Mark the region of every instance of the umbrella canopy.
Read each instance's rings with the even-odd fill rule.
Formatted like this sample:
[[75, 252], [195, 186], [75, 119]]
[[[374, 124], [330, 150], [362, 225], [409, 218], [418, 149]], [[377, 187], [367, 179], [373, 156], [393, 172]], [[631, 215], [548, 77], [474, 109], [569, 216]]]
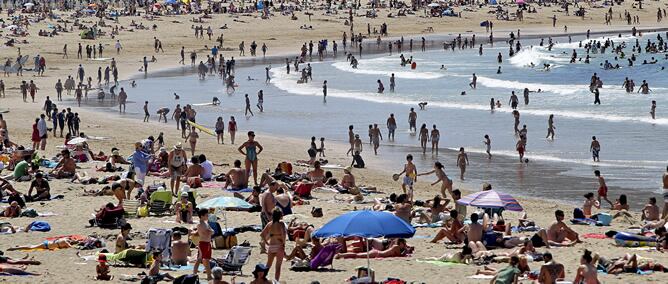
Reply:
[[218, 208], [222, 209], [229, 208], [238, 208], [242, 209], [246, 208], [251, 208], [252, 206], [251, 204], [241, 199], [235, 197], [219, 196], [221, 197], [216, 197], [205, 201], [197, 205], [198, 208], [207, 208], [205, 209], [214, 208]]
[[74, 145], [82, 143], [87, 141], [87, 139], [82, 137], [75, 137], [67, 142], [68, 145]]
[[463, 197], [455, 202], [459, 204], [483, 208], [503, 208], [510, 211], [523, 211], [523, 209], [517, 200], [510, 195], [505, 193], [498, 192], [494, 190], [488, 190], [474, 193]]
[[164, 4], [169, 5], [177, 4], [177, 1], [175, 0], [165, 0], [164, 3]]
[[25, 3], [24, 6], [27, 7], [31, 7], [36, 5], [33, 3]]
[[326, 237], [353, 236], [368, 238], [376, 237], [397, 238], [411, 238], [415, 233], [415, 229], [403, 220], [390, 213], [379, 211], [354, 211], [339, 216], [331, 220], [315, 232], [313, 236], [321, 238]]

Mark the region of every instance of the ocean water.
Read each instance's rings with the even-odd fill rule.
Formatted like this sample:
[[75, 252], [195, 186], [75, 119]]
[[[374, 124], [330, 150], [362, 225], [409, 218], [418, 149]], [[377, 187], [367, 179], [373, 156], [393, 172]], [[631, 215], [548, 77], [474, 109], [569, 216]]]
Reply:
[[[660, 70], [668, 64], [664, 54], [639, 54], [633, 67], [627, 67], [626, 59], [615, 60], [613, 53], [591, 54], [591, 64], [569, 64], [570, 54], [574, 48], [581, 57], [586, 53], [577, 43], [584, 38], [573, 38], [572, 44], [565, 38], [553, 38], [556, 43], [551, 51], [538, 45], [538, 40], [522, 41], [523, 49], [509, 59], [507, 44], [484, 45], [484, 55], [478, 56], [478, 48], [452, 51], [434, 50], [423, 52], [403, 53], [407, 58], [412, 56], [418, 67], [414, 70], [400, 66], [399, 54], [365, 55], [359, 58], [359, 68], [353, 69], [341, 54], [335, 61], [311, 62], [314, 81], [298, 85], [299, 73], [286, 74], [284, 64], [270, 66], [271, 84], [264, 83], [265, 65], [240, 68], [236, 70], [238, 88], [234, 94], [228, 95], [222, 81], [215, 75], [201, 81], [194, 75], [140, 79], [136, 88], [126, 87], [131, 101], [141, 102], [148, 100], [152, 108], [210, 102], [214, 95], [223, 101], [221, 107], [199, 106], [197, 121], [212, 128], [218, 116], [223, 116], [226, 123], [231, 115], [237, 118], [241, 130], [254, 130], [304, 139], [304, 150], [296, 152], [295, 159], [306, 158], [309, 137], [314, 136], [342, 142], [347, 141], [347, 126], [352, 124], [365, 142], [368, 124], [378, 123], [384, 136], [387, 132], [385, 122], [390, 113], [394, 113], [399, 125], [394, 142], [382, 141], [380, 151], [382, 157], [388, 160], [388, 169], [400, 169], [405, 155], [410, 152], [415, 156], [419, 169], [427, 169], [436, 160], [442, 161], [457, 186], [459, 182], [454, 150], [464, 147], [471, 157], [466, 183], [477, 186], [483, 181], [491, 182], [497, 188], [520, 195], [535, 196], [579, 203], [583, 193], [597, 190], [592, 171], [599, 169], [608, 181], [611, 199], [625, 192], [633, 205], [643, 204], [648, 196], [659, 196], [661, 176], [668, 164], [668, 70]], [[435, 123], [441, 132], [440, 146], [446, 150], [439, 155], [422, 155], [416, 137], [409, 134], [407, 119], [409, 109], [424, 101], [429, 102], [425, 111], [418, 110], [418, 128], [423, 122], [430, 128]], [[521, 125], [526, 124], [528, 129], [527, 164], [519, 163], [515, 149], [516, 137], [513, 132], [513, 119], [508, 102], [511, 91], [515, 91], [520, 100]], [[264, 112], [248, 119], [243, 116], [245, 92], [249, 95], [254, 106], [260, 88], [265, 92]], [[637, 87], [646, 79], [652, 91], [649, 95], [627, 94], [622, 86], [625, 77], [635, 80]], [[594, 105], [588, 86], [591, 75], [596, 72], [602, 78], [601, 105]], [[602, 145], [601, 162], [593, 163], [589, 147], [592, 136], [596, 136]], [[554, 141], [546, 140], [547, 118], [551, 113], [555, 116], [556, 137]], [[608, 36], [618, 44], [627, 42], [626, 55], [631, 56], [631, 44], [637, 38], [629, 36]], [[485, 134], [491, 136], [493, 160], [487, 161], [482, 141]], [[600, 64], [606, 60], [620, 64], [621, 69], [604, 70]], [[489, 108], [490, 98], [500, 99], [504, 106], [492, 112]], [[128, 104], [128, 113], [142, 114], [142, 103]], [[522, 91], [525, 87], [533, 91], [528, 105], [523, 104]], [[651, 119], [649, 112], [652, 99], [657, 101], [657, 119]], [[474, 91], [468, 87], [473, 72], [478, 76], [478, 87]], [[394, 72], [396, 79], [396, 92], [389, 92], [389, 77]], [[376, 80], [381, 80], [387, 89], [384, 94], [376, 94]], [[325, 102], [322, 96], [322, 82], [328, 80], [328, 96]], [[655, 40], [657, 34], [646, 34], [638, 39], [643, 44], [649, 39]], [[659, 63], [642, 65], [643, 60], [649, 60], [654, 56]], [[538, 68], [544, 63], [553, 66], [549, 72]], [[495, 59], [499, 51], [505, 60], [499, 65]], [[181, 96], [181, 101], [173, 101], [174, 91]], [[368, 146], [363, 155], [373, 155]], [[495, 73], [500, 65], [502, 74]], [[103, 107], [110, 112], [114, 107]], [[537, 68], [528, 67], [533, 62]], [[256, 80], [245, 80], [249, 76]]]

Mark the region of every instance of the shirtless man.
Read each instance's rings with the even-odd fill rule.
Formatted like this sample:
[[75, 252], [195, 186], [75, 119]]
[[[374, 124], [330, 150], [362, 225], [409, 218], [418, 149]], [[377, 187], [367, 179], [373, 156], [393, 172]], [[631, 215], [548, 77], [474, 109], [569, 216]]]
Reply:
[[656, 204], [657, 201], [655, 197], [651, 197], [648, 201], [648, 205], [647, 203], [642, 210], [642, 213], [641, 220], [644, 221], [648, 222], [659, 221], [660, 217], [660, 210], [658, 206]]
[[177, 232], [172, 235], [172, 246], [171, 244], [172, 255], [171, 260], [173, 264], [183, 266], [187, 265], [188, 261], [188, 257], [191, 254], [190, 247], [187, 241], [183, 241], [180, 233]]
[[430, 134], [430, 138], [432, 145], [431, 151], [434, 153], [438, 154], [439, 143], [440, 137], [440, 131], [437, 129], [435, 124], [434, 123], [433, 128]]
[[408, 119], [409, 125], [409, 131], [412, 131], [410, 132], [415, 133], [417, 131], [416, 124], [417, 118], [417, 114], [414, 110], [414, 108], [411, 108], [410, 111]]
[[512, 109], [515, 110], [517, 109], [519, 99], [518, 98], [514, 91], [512, 91], [511, 96], [509, 100], [509, 104], [510, 104]]
[[547, 232], [548, 240], [548, 245], [557, 247], [564, 246], [572, 246], [576, 244], [581, 242], [578, 233], [574, 231], [570, 228], [563, 222], [564, 218], [564, 212], [560, 210], [556, 210], [555, 215], [556, 221], [551, 224], [548, 228]]
[[121, 88], [121, 90], [118, 96], [119, 108], [119, 112], [124, 113], [126, 108], [126, 102], [128, 97], [126, 91], [125, 93], [124, 88]]
[[592, 136], [592, 141], [590, 145], [590, 150], [592, 153], [592, 157], [594, 162], [600, 162], [599, 153], [601, 149], [600, 143], [597, 140], [596, 136]]
[[375, 155], [377, 155], [377, 150], [379, 147], [380, 140], [383, 140], [382, 134], [379, 129], [377, 124], [374, 124], [374, 125], [371, 131], [371, 138]]
[[466, 167], [469, 163], [468, 157], [463, 147], [461, 147], [457, 158], [457, 164], [460, 169], [460, 179], [463, 180], [464, 180], [464, 176], [466, 169]]
[[117, 237], [115, 243], [115, 253], [119, 253], [127, 249], [132, 248], [127, 242], [129, 233], [132, 229], [132, 227], [129, 223], [125, 223], [121, 228], [120, 234]]
[[63, 178], [69, 178], [74, 176], [76, 171], [76, 163], [70, 156], [70, 151], [66, 149], [61, 151], [62, 158], [61, 160], [50, 174], [54, 177], [58, 179]]
[[387, 119], [386, 123], [388, 130], [388, 138], [390, 141], [394, 141], [394, 137], [395, 131], [397, 127], [396, 121], [394, 117], [394, 114], [391, 113], [389, 118]]
[[578, 268], [576, 272], [576, 277], [573, 282], [574, 283], [593, 284], [597, 284], [601, 283], [597, 278], [597, 268], [594, 264], [592, 259], [591, 252], [586, 249], [580, 261], [581, 265]]
[[456, 243], [460, 243], [464, 241], [465, 235], [463, 230], [464, 226], [462, 222], [458, 219], [458, 212], [455, 210], [451, 210], [450, 213], [451, 220], [451, 224], [448, 226], [446, 222], [443, 223], [443, 228], [439, 229], [437, 234], [431, 241], [431, 243], [435, 243], [439, 241], [444, 238], [446, 238], [450, 241]]
[[212, 236], [214, 232], [208, 223], [208, 209], [203, 208], [198, 210], [199, 222], [196, 228], [196, 231], [192, 233], [199, 235], [198, 252], [198, 256], [197, 260], [194, 265], [193, 274], [197, 275], [200, 262], [204, 264], [206, 275], [207, 273], [207, 279], [209, 282], [212, 278], [211, 273], [210, 261], [212, 257], [212, 248], [211, 244]]
[[241, 168], [241, 160], [234, 160], [234, 168], [230, 169], [226, 175], [227, 178], [224, 187], [226, 188], [230, 187], [234, 189], [244, 189], [248, 186], [247, 183], [248, 179], [246, 175], [246, 171]]
[[[404, 166], [403, 171], [398, 174], [398, 177], [405, 173], [401, 186], [404, 194], [408, 194], [410, 203], [414, 202], [413, 201], [413, 186], [417, 179], [417, 175], [418, 173], [415, 164], [411, 161], [413, 161], [413, 157], [410, 153], [406, 157], [407, 162]], [[406, 191], [408, 186], [408, 192]]]
[[554, 136], [555, 134], [554, 129], [555, 131], [556, 127], [554, 127], [554, 121], [553, 123], [554, 115], [552, 114], [551, 113], [548, 119], [548, 128], [546, 138], [551, 138], [549, 139], [554, 140]]
[[663, 192], [664, 206], [662, 214], [662, 218], [666, 218], [668, 215], [668, 168], [667, 166], [666, 171], [663, 175], [662, 179], [663, 187]]
[[480, 225], [477, 221], [480, 219], [479, 218], [478, 214], [474, 213], [473, 212], [470, 216], [471, 224], [465, 226], [464, 230], [466, 233], [467, 238], [469, 242], [481, 242], [482, 240], [483, 233], [485, 224]]
[[599, 185], [599, 187], [597, 193], [597, 199], [600, 204], [602, 198], [606, 201], [613, 207], [613, 205], [611, 201], [607, 198], [608, 193], [608, 189], [605, 180], [601, 175], [600, 171], [595, 169], [594, 173], [597, 178]]

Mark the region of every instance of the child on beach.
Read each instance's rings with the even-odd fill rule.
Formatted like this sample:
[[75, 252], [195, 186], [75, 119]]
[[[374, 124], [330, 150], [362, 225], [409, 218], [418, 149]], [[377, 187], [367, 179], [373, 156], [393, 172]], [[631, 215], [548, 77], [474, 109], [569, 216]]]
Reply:
[[96, 275], [96, 280], [101, 280], [108, 281], [112, 279], [113, 278], [109, 275], [110, 271], [110, 267], [107, 264], [107, 262], [106, 255], [102, 254], [100, 254], [98, 258], [98, 264], [96, 267], [97, 277]]
[[320, 155], [320, 157], [325, 157], [325, 144], [324, 146], [325, 139], [326, 138], [322, 137], [320, 139], [320, 149], [318, 149], [318, 151]]
[[607, 198], [608, 193], [608, 189], [605, 180], [601, 175], [600, 171], [595, 169], [594, 173], [598, 180], [599, 186], [598, 190], [597, 191], [597, 199], [600, 205], [601, 199], [603, 199], [606, 201], [610, 204], [611, 208], [613, 207], [613, 203]]
[[[406, 158], [407, 162], [404, 166], [403, 171], [396, 176], [405, 175], [402, 182], [402, 188], [403, 192], [409, 196], [409, 202], [412, 203], [413, 201], [413, 185], [417, 180], [417, 171], [416, 166], [412, 163], [413, 157], [411, 154], [408, 154]], [[406, 191], [408, 186], [408, 192]]]
[[160, 251], [155, 251], [152, 253], [153, 259], [153, 261], [151, 265], [149, 270], [148, 275], [151, 279], [157, 283], [158, 282], [165, 280], [173, 281], [175, 278], [168, 273], [160, 273], [160, 268], [162, 261], [162, 252]]
[[596, 200], [594, 200], [594, 194], [591, 192], [588, 193], [583, 196], [585, 197], [585, 201], [583, 205], [583, 212], [585, 216], [585, 218], [590, 218], [592, 215], [592, 206], [598, 208], [596, 209], [600, 209], [600, 202]]
[[199, 222], [197, 226], [196, 231], [192, 234], [196, 234], [199, 236], [198, 251], [198, 256], [197, 260], [194, 265], [193, 274], [197, 274], [200, 262], [204, 264], [206, 275], [207, 273], [207, 280], [211, 280], [211, 270], [209, 262], [211, 260], [212, 256], [211, 238], [213, 233], [213, 231], [208, 223], [208, 219], [209, 211], [206, 209], [200, 209], [198, 212]]

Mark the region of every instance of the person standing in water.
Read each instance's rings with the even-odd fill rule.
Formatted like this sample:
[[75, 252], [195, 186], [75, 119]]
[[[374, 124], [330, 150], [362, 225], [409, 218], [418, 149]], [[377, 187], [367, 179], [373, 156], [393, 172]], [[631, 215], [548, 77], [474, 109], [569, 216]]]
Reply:
[[515, 110], [513, 110], [512, 115], [513, 113], [514, 121], [514, 130], [515, 134], [517, 134], [519, 133], [520, 115], [519, 111]]
[[594, 162], [600, 162], [599, 154], [601, 147], [599, 141], [598, 142], [596, 136], [592, 136], [592, 141], [590, 145], [590, 150], [592, 153], [592, 157]]
[[433, 128], [430, 134], [430, 138], [432, 145], [432, 155], [435, 151], [436, 154], [438, 154], [439, 143], [440, 137], [440, 131], [437, 129], [435, 124], [434, 123]]
[[600, 105], [601, 104], [600, 97], [600, 93], [598, 88], [594, 89], [594, 102], [595, 106], [596, 104]]
[[655, 120], [656, 106], [656, 101], [654, 100], [652, 100], [650, 112], [650, 114], [653, 120], [654, 118]]
[[395, 75], [396, 74], [392, 73], [390, 79], [390, 92], [394, 92], [395, 90]]
[[554, 123], [553, 121], [554, 115], [552, 114], [551, 113], [548, 119], [548, 125], [547, 134], [546, 138], [551, 138], [549, 139], [554, 140], [554, 136], [555, 134], [554, 129], [555, 131], [556, 127], [554, 127]]
[[143, 122], [149, 122], [150, 115], [148, 107], [148, 101], [145, 101], [145, 103], [143, 107], [143, 109], [145, 114]]
[[253, 174], [254, 184], [258, 186], [257, 177], [257, 173], [258, 155], [263, 151], [263, 147], [255, 140], [255, 133], [252, 131], [248, 131], [248, 140], [241, 145], [237, 150], [246, 157], [245, 162], [245, 168], [247, 179], [250, 175], [251, 169], [252, 167]]
[[487, 135], [484, 135], [484, 139], [486, 139], [482, 142], [484, 143], [486, 148], [486, 152], [488, 155], [488, 159], [490, 159], [492, 158], [491, 151], [491, 138], [490, 140], [489, 135], [485, 134]]
[[252, 112], [250, 100], [248, 94], [245, 94], [245, 101], [246, 105], [245, 110], [245, 116], [248, 116], [249, 111], [250, 113], [251, 114], [249, 115], [254, 116], [253, 112]]
[[511, 96], [509, 102], [510, 105], [513, 110], [516, 110], [518, 105], [518, 98], [514, 91], [512, 91]]
[[601, 175], [600, 171], [595, 169], [594, 173], [598, 181], [599, 185], [599, 187], [597, 191], [597, 198], [600, 205], [601, 203], [601, 199], [605, 200], [606, 201], [610, 204], [611, 208], [613, 207], [613, 203], [607, 198], [608, 193], [608, 189], [605, 180]]
[[394, 137], [395, 131], [397, 127], [396, 121], [393, 113], [391, 113], [389, 118], [388, 118], [386, 123], [388, 130], [388, 138], [390, 141], [394, 141]]
[[460, 169], [460, 180], [464, 180], [464, 175], [466, 170], [466, 166], [469, 164], [469, 160], [467, 155], [463, 147], [461, 147], [457, 158], [457, 164]]
[[427, 143], [429, 140], [429, 131], [425, 124], [422, 124], [419, 135], [420, 142], [423, 153], [424, 155], [426, 152]]
[[260, 112], [263, 112], [263, 100], [264, 102], [263, 96], [264, 98], [263, 90], [259, 90], [258, 95], [258, 101], [257, 105], [256, 105]]
[[409, 125], [409, 131], [412, 131], [410, 132], [415, 133], [417, 130], [416, 126], [417, 114], [414, 110], [414, 108], [411, 108], [410, 111], [408, 119]]
[[324, 80], [323, 85], [323, 99], [326, 100], [327, 94], [327, 80]]
[[525, 88], [523, 92], [524, 100], [525, 105], [528, 105], [529, 103], [529, 94], [530, 92], [528, 88]]
[[472, 76], [472, 80], [470, 84], [469, 85], [472, 89], [476, 89], [477, 83], [477, 77], [475, 73], [473, 73]]
[[383, 84], [381, 80], [377, 80], [378, 86], [377, 91], [380, 95], [381, 94], [384, 92], [384, 88], [385, 89]]

